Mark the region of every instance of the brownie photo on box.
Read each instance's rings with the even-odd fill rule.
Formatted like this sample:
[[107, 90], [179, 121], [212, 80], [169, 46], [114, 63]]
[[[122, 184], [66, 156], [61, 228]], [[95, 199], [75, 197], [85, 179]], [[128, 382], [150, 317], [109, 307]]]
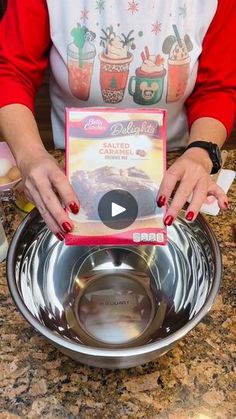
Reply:
[[121, 169], [109, 166], [103, 166], [103, 167], [90, 171], [78, 170], [74, 172], [71, 178], [71, 184], [81, 203], [81, 206], [89, 220], [100, 220], [98, 212], [98, 206], [101, 199], [106, 193], [115, 190], [123, 190], [129, 192], [136, 200], [138, 204], [138, 218], [142, 217], [155, 215], [160, 211], [157, 206], [156, 199], [158, 187], [145, 172], [137, 168], [133, 167], [126, 169]]

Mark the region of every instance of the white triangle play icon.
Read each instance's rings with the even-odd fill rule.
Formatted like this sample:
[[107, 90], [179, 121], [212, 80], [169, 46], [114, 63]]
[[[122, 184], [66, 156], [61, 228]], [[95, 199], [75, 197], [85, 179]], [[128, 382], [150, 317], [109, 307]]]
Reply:
[[111, 212], [112, 217], [118, 216], [117, 215], [122, 213], [126, 211], [126, 208], [123, 207], [113, 202], [112, 201]]

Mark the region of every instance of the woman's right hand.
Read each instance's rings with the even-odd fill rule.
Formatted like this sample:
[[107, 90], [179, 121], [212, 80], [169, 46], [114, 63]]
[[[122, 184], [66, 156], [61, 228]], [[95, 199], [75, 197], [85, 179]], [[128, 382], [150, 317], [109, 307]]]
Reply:
[[26, 197], [35, 204], [44, 220], [50, 229], [57, 237], [60, 241], [64, 239], [64, 234], [69, 232], [73, 229], [73, 225], [65, 210], [65, 208], [75, 214], [79, 212], [79, 202], [67, 178], [54, 158], [45, 150], [41, 150], [34, 156], [30, 155], [30, 156], [25, 155], [21, 162], [17, 162], [21, 173]]

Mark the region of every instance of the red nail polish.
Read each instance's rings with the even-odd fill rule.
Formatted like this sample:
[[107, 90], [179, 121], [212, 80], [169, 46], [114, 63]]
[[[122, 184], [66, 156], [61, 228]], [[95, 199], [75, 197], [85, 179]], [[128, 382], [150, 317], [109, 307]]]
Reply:
[[162, 195], [158, 198], [157, 202], [157, 206], [160, 208], [165, 205], [166, 201], [166, 197], [163, 195]]
[[79, 212], [79, 208], [77, 204], [73, 201], [72, 201], [69, 206], [71, 211], [73, 214], [77, 214]]
[[171, 226], [173, 222], [174, 218], [173, 216], [169, 215], [166, 217], [165, 216], [164, 223], [166, 226]]
[[186, 220], [188, 221], [192, 221], [194, 216], [194, 212], [193, 211], [189, 211], [186, 216]]
[[72, 225], [68, 222], [64, 222], [62, 225], [63, 230], [67, 233], [69, 233], [72, 229]]
[[63, 241], [64, 240], [64, 236], [63, 233], [60, 232], [55, 234], [58, 239], [58, 240]]
[[228, 204], [225, 200], [224, 205], [224, 206], [227, 210], [228, 208]]

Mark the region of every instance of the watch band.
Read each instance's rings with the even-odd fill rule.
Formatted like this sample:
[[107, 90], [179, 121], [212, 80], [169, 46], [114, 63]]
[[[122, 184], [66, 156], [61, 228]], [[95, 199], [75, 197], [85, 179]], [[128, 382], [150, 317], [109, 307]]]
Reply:
[[190, 148], [195, 147], [201, 148], [206, 150], [207, 151], [212, 162], [213, 168], [212, 166], [211, 174], [215, 174], [220, 170], [222, 161], [221, 157], [221, 153], [219, 148], [218, 145], [211, 142], [198, 140], [200, 141], [195, 141], [191, 143], [186, 147], [185, 151]]
[[187, 146], [185, 150], [186, 150], [193, 147], [197, 147], [202, 148], [208, 151], [209, 151], [209, 146], [213, 145], [217, 145], [212, 143], [212, 142], [198, 140], [196, 141], [195, 141], [191, 143]]

